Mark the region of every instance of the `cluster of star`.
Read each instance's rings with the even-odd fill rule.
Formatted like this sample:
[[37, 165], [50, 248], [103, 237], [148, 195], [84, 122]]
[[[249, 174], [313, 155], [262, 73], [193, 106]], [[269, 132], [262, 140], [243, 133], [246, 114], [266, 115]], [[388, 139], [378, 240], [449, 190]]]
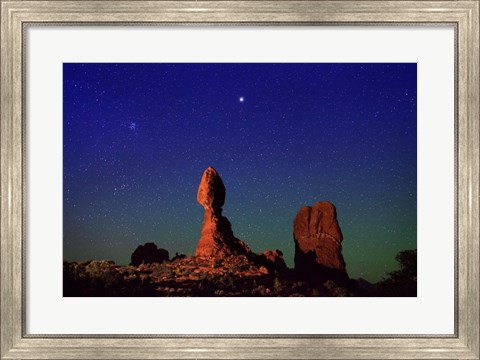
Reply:
[[293, 266], [292, 223], [297, 211], [304, 205], [312, 205], [317, 201], [328, 200], [336, 204], [340, 226], [344, 234], [343, 251], [349, 275], [375, 281], [396, 268], [394, 257], [400, 250], [416, 248], [416, 64], [72, 64], [66, 63], [63, 68], [64, 88], [64, 254], [65, 260], [110, 259], [126, 265], [133, 250], [141, 243], [153, 242], [171, 252], [193, 254], [200, 234], [203, 209], [196, 201], [196, 191], [204, 169], [211, 165], [219, 171], [227, 190], [224, 212], [232, 223], [234, 233], [256, 251], [277, 248], [283, 250], [288, 265]]

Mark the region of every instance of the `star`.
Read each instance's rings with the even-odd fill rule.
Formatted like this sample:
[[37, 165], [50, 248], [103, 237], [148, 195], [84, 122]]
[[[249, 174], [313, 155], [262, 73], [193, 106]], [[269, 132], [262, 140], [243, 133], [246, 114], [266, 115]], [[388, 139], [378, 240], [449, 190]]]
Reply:
[[243, 95], [242, 97], [239, 97], [239, 102], [243, 103], [245, 99], [244, 99]]

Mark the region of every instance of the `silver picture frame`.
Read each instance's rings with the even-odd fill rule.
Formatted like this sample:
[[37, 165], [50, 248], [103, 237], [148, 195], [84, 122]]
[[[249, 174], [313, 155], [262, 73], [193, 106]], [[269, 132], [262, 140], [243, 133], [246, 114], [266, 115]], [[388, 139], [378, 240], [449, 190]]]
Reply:
[[[1, 0], [1, 168], [0, 359], [214, 359], [294, 359], [479, 359], [479, 215], [479, 162], [480, 158], [479, 93], [479, 0], [455, 1], [317, 1], [141, 1], [83, 0], [17, 1]], [[330, 25], [397, 26], [420, 25], [452, 25], [455, 29], [455, 93], [456, 121], [455, 126], [456, 176], [455, 333], [447, 336], [423, 334], [414, 335], [228, 335], [222, 334], [200, 335], [28, 335], [25, 330], [25, 223], [25, 152], [25, 30], [30, 24], [55, 25], [165, 25], [174, 26], [198, 24], [213, 25], [298, 25], [313, 26]]]

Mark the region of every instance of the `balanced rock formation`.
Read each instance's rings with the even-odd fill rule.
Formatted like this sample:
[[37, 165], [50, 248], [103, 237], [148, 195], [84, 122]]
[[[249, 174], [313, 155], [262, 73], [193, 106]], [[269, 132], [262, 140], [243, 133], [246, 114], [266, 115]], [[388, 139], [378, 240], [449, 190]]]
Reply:
[[153, 243], [146, 243], [146, 244], [138, 246], [136, 250], [132, 253], [131, 257], [131, 261], [130, 265], [134, 266], [138, 266], [143, 263], [147, 264], [148, 263], [161, 263], [169, 260], [169, 254], [167, 250], [161, 248], [157, 248], [157, 246]]
[[227, 218], [222, 215], [222, 207], [225, 201], [225, 186], [217, 171], [212, 167], [208, 167], [204, 172], [199, 185], [197, 196], [198, 203], [204, 207], [205, 211], [201, 234], [197, 247], [195, 255], [199, 257], [211, 257], [224, 258], [233, 255], [250, 255], [252, 253], [248, 246], [242, 241], [236, 238], [233, 234], [231, 224]]
[[294, 226], [295, 255], [294, 259], [296, 271], [309, 275], [325, 278], [348, 279], [345, 263], [342, 254], [342, 248], [341, 244], [343, 236], [337, 220], [335, 207], [331, 202], [324, 201], [318, 202], [312, 207], [306, 206], [300, 209], [295, 218]]

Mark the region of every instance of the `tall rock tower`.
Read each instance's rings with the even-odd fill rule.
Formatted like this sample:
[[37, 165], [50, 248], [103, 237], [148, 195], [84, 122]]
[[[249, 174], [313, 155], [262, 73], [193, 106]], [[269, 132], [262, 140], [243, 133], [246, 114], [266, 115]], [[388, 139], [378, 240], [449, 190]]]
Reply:
[[222, 215], [222, 207], [225, 201], [225, 186], [217, 171], [212, 167], [208, 167], [203, 173], [198, 190], [197, 197], [198, 203], [204, 207], [205, 211], [201, 234], [196, 250], [195, 255], [201, 257], [212, 257], [223, 258], [232, 255], [244, 255], [251, 254], [251, 251], [245, 243], [234, 236], [232, 231], [231, 224], [227, 218]]
[[318, 276], [322, 278], [343, 279], [348, 279], [345, 262], [343, 258], [341, 244], [343, 236], [336, 217], [336, 209], [334, 205], [326, 200], [322, 202], [317, 202], [313, 207], [307, 206], [300, 209], [295, 218], [294, 222], [294, 226], [295, 258], [294, 256], [295, 268], [297, 271], [306, 275]]

